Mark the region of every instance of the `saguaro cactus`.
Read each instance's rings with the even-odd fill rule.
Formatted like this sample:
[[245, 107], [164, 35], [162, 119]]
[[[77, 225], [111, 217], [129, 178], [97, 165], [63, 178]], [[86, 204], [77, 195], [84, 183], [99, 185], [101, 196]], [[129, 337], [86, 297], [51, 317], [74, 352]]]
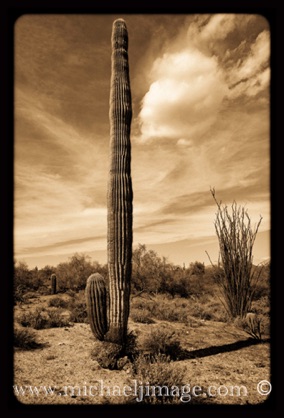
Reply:
[[120, 343], [125, 341], [129, 311], [130, 284], [131, 276], [132, 244], [132, 192], [131, 169], [131, 152], [130, 133], [132, 114], [128, 58], [128, 33], [124, 19], [119, 19], [113, 22], [112, 37], [112, 63], [109, 118], [110, 118], [110, 167], [107, 204], [108, 208], [108, 263], [110, 302], [109, 317], [109, 329], [106, 339], [111, 342]]
[[103, 277], [99, 273], [95, 273], [90, 276], [87, 281], [86, 289], [85, 289], [87, 309], [88, 317], [90, 322], [91, 330], [98, 340], [103, 340], [108, 328], [107, 321], [107, 295], [105, 282]]
[[56, 281], [56, 276], [57, 275], [53, 274], [51, 276], [51, 294], [56, 294], [56, 285], [57, 279]]
[[110, 165], [107, 200], [108, 213], [107, 218], [108, 223], [107, 236], [109, 287], [109, 297], [108, 326], [106, 324], [106, 298], [101, 279], [90, 276], [86, 289], [86, 296], [91, 327], [95, 336], [99, 339], [124, 346], [126, 339], [129, 310], [132, 251], [132, 191], [131, 170], [130, 166], [131, 157], [130, 131], [132, 115], [128, 59], [128, 35], [126, 25], [123, 19], [114, 20], [112, 31], [112, 60], [109, 116], [110, 120]]

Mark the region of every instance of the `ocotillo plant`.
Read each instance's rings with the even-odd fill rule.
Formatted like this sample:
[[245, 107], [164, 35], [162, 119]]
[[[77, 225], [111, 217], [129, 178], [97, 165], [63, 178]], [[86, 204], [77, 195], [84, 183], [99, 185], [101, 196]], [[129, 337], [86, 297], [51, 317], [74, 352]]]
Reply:
[[219, 278], [217, 282], [220, 287], [228, 314], [234, 319], [239, 316], [243, 318], [250, 311], [253, 298], [257, 283], [260, 276], [261, 270], [253, 270], [253, 254], [252, 252], [257, 233], [262, 220], [261, 216], [255, 228], [251, 228], [251, 220], [245, 208], [234, 202], [231, 207], [231, 214], [227, 207], [218, 202], [215, 196], [215, 190], [211, 188], [211, 193], [218, 209], [215, 222], [215, 229], [218, 237], [223, 274]]
[[[130, 133], [132, 114], [128, 58], [128, 34], [125, 22], [122, 18], [113, 22], [112, 35], [112, 58], [109, 117], [110, 121], [110, 165], [107, 200], [107, 207], [108, 211], [107, 220], [108, 225], [107, 234], [108, 265], [109, 281], [109, 295], [108, 330], [103, 339], [123, 346], [126, 340], [128, 318], [129, 314], [130, 283], [131, 275], [132, 245], [132, 192], [131, 167], [131, 152]], [[96, 327], [95, 323], [102, 324], [105, 320], [88, 318], [93, 321], [92, 330]], [[88, 295], [87, 299], [97, 306], [100, 301]], [[93, 309], [95, 315], [104, 315], [105, 310]], [[91, 285], [86, 292], [91, 292]], [[101, 337], [101, 333], [94, 334]]]
[[56, 294], [56, 276], [57, 275], [53, 274], [51, 276], [51, 294]]

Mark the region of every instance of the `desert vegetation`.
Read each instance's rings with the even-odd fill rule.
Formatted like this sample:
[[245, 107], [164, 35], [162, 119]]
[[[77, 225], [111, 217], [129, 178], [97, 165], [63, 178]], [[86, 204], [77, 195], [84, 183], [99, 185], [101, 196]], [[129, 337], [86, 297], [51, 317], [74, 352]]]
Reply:
[[[130, 317], [135, 323], [148, 324], [153, 324], [158, 321], [178, 322], [191, 325], [201, 321], [235, 322], [226, 309], [224, 299], [219, 287], [219, 282], [222, 270], [220, 265], [209, 265], [196, 261], [182, 267], [174, 264], [161, 257], [156, 252], [147, 249], [146, 245], [140, 244], [133, 252], [133, 263], [130, 302]], [[34, 324], [37, 318], [45, 312], [69, 312], [70, 321], [76, 323], [88, 323], [85, 293], [86, 282], [91, 272], [98, 271], [105, 272], [106, 289], [108, 286], [107, 265], [101, 265], [96, 261], [92, 262], [90, 257], [84, 254], [74, 254], [64, 265], [64, 275], [60, 275], [63, 263], [54, 266], [46, 266], [41, 269], [29, 269], [27, 264], [23, 262], [16, 262], [14, 270], [14, 301], [17, 312], [24, 312], [41, 300], [46, 300], [45, 310], [40, 309], [33, 312]], [[263, 317], [263, 321], [269, 321], [270, 309], [270, 262], [257, 266], [253, 266], [254, 274], [259, 276], [251, 302], [251, 312]], [[51, 271], [56, 272], [57, 280], [57, 294], [53, 296], [50, 275]], [[74, 275], [74, 259], [77, 263], [77, 271]], [[30, 326], [30, 319], [25, 318], [26, 326]], [[66, 277], [71, 277], [68, 279], [69, 289], [66, 284]]]
[[[228, 314], [219, 283], [222, 265], [205, 265], [197, 261], [181, 266], [171, 263], [141, 243], [133, 250], [132, 274], [127, 344], [124, 353], [110, 368], [116, 380], [126, 382], [136, 380], [154, 386], [180, 385], [192, 380], [192, 368], [197, 361], [204, 375], [199, 381], [205, 386], [210, 380], [210, 368], [221, 370], [220, 382], [226, 381], [226, 375], [230, 373], [230, 379], [235, 381], [236, 370], [242, 370], [243, 383], [248, 373], [246, 367], [252, 360], [256, 361], [255, 371], [259, 373], [259, 381], [264, 374], [269, 381], [270, 293], [270, 263], [252, 267], [259, 277], [252, 298], [249, 316], [234, 318]], [[15, 313], [14, 317], [15, 327], [15, 383], [21, 385], [28, 380], [36, 385], [38, 380], [33, 371], [33, 360], [37, 355], [40, 362], [44, 362], [45, 354], [49, 361], [40, 367], [48, 367], [48, 374], [56, 374], [57, 362], [69, 356], [62, 351], [68, 334], [73, 336], [71, 341], [79, 346], [84, 354], [87, 369], [97, 364], [94, 376], [105, 373], [100, 364], [101, 342], [97, 341], [92, 334], [88, 316], [85, 289], [89, 274], [99, 270], [104, 275], [107, 292], [109, 285], [107, 266], [100, 264], [84, 254], [74, 254], [68, 261], [57, 265], [31, 269], [23, 262], [15, 263], [14, 275]], [[180, 403], [177, 397], [155, 394], [144, 398], [143, 402], [150, 404]], [[41, 402], [87, 402], [79, 397], [50, 398], [42, 398]], [[192, 403], [219, 402], [215, 399], [203, 397], [191, 399]], [[121, 398], [100, 397], [96, 402], [122, 402]], [[57, 290], [54, 296], [50, 278], [53, 273], [57, 279]], [[19, 400], [29, 403], [39, 402], [39, 398], [28, 396]], [[221, 401], [242, 403], [248, 399], [230, 399]], [[129, 395], [123, 402], [138, 402]], [[251, 399], [252, 403], [265, 400], [261, 397]], [[67, 379], [71, 383], [75, 378], [71, 373]], [[208, 370], [204, 369], [204, 354]], [[29, 352], [33, 354], [29, 361]]]

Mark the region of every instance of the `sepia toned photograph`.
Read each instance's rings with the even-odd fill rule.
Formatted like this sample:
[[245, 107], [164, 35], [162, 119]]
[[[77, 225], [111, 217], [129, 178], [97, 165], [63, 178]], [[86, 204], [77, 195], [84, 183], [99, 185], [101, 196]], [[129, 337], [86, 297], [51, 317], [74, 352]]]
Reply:
[[271, 36], [269, 21], [262, 14], [206, 13], [194, 14], [24, 14], [16, 22], [14, 28], [14, 217], [13, 236], [14, 254], [13, 303], [13, 393], [17, 402], [26, 405], [197, 405], [264, 405], [271, 397], [271, 282], [270, 278], [271, 242], [270, 139]]

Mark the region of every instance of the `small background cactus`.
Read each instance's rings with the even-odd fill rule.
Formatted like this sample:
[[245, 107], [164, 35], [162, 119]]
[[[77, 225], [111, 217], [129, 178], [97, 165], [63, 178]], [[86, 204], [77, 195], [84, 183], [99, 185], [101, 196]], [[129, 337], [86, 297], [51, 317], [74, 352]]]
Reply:
[[55, 274], [52, 274], [51, 277], [51, 294], [54, 294], [52, 295], [56, 294], [57, 279]]

